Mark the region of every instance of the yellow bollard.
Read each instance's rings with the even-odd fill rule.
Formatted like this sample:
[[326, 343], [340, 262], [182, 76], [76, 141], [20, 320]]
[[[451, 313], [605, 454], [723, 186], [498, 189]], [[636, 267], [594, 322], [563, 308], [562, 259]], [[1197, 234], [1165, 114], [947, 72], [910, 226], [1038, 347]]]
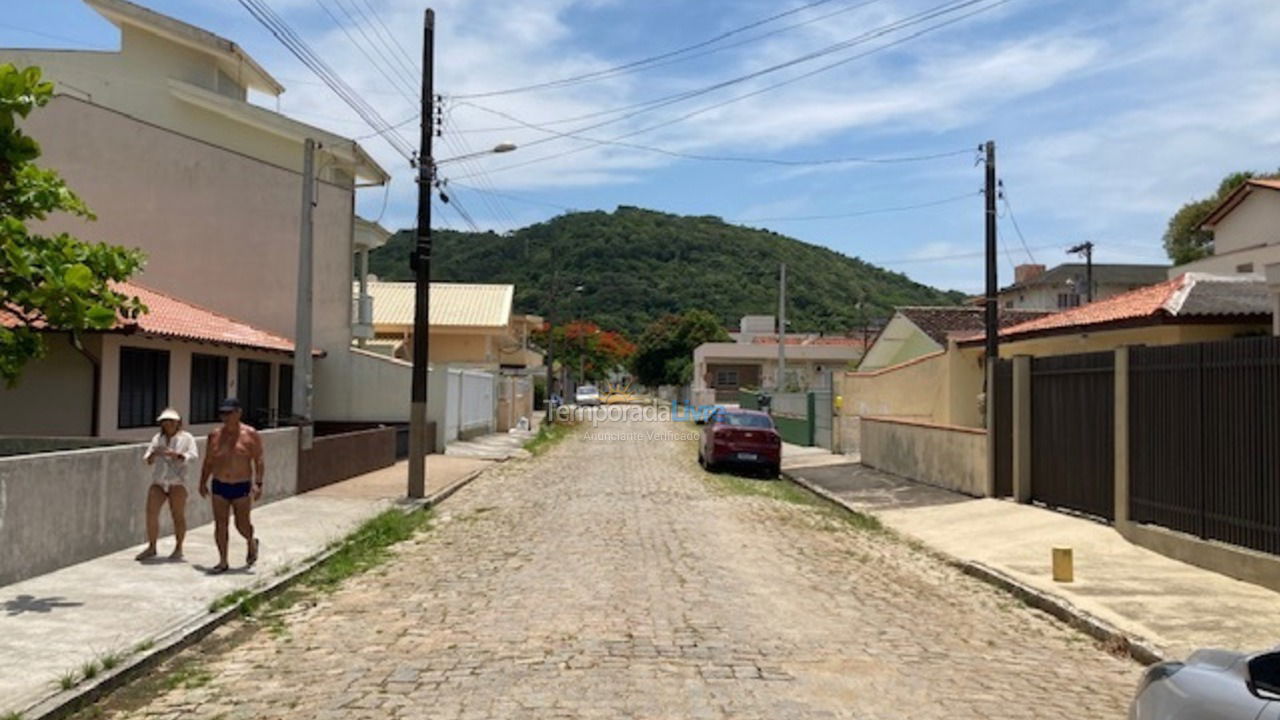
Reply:
[[1073, 552], [1072, 548], [1066, 547], [1056, 547], [1052, 549], [1052, 577], [1055, 582], [1062, 582], [1066, 583], [1073, 582], [1074, 575], [1073, 570]]

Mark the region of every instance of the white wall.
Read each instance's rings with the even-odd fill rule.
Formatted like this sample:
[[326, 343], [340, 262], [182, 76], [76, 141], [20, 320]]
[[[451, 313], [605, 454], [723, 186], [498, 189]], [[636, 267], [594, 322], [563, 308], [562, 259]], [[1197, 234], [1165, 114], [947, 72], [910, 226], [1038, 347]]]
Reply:
[[[68, 335], [50, 333], [43, 335], [47, 353], [44, 358], [28, 363], [17, 386], [11, 390], [0, 383], [0, 435], [21, 435], [63, 437], [90, 436], [92, 423], [93, 367], [89, 360], [72, 346]], [[96, 357], [100, 356], [100, 337], [87, 335], [83, 341], [87, 350]]]

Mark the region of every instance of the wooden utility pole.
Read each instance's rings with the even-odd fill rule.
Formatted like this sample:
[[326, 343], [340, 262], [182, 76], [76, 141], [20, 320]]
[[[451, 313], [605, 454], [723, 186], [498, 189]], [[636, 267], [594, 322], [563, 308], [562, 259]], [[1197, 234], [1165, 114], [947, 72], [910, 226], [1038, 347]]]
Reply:
[[1087, 241], [1067, 249], [1067, 253], [1083, 254], [1086, 261], [1086, 304], [1093, 302], [1092, 254], [1094, 243]]
[[[997, 215], [996, 158], [994, 141], [987, 141], [985, 145], [985, 257], [986, 267], [985, 308], [985, 354], [989, 362], [993, 363], [998, 354], [998, 291], [997, 268]], [[990, 402], [990, 388], [988, 388], [988, 402]]]
[[408, 497], [418, 499], [426, 497], [427, 408], [428, 400], [429, 336], [431, 245], [431, 195], [435, 174], [432, 144], [435, 128], [433, 75], [434, 37], [434, 11], [429, 8], [425, 10], [424, 27], [423, 64], [420, 127], [420, 147], [418, 159], [418, 198], [416, 244], [412, 256], [415, 275], [415, 297], [409, 449]]

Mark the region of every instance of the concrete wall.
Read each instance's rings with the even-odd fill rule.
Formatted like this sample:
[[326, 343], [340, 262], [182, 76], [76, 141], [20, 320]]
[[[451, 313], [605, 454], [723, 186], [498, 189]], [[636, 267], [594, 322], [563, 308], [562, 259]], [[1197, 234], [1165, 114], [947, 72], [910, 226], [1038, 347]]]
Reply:
[[839, 450], [843, 452], [857, 452], [861, 446], [860, 418], [867, 416], [890, 416], [937, 422], [945, 421], [947, 409], [946, 390], [948, 366], [945, 352], [936, 352], [896, 366], [870, 372], [851, 372], [834, 375], [835, 392], [841, 399], [838, 420], [839, 432], [837, 440]]
[[347, 352], [318, 359], [315, 363], [316, 387], [323, 391], [315, 394], [316, 419], [338, 421], [393, 422], [408, 422], [409, 418], [412, 371], [412, 365], [407, 362], [387, 357], [374, 352], [349, 348]]
[[987, 440], [986, 431], [890, 418], [863, 417], [861, 424], [861, 460], [863, 464], [919, 482], [949, 489], [977, 497], [985, 496], [987, 485]]
[[[27, 364], [16, 387], [11, 389], [0, 385], [0, 435], [88, 436], [92, 433], [93, 365], [72, 346], [68, 335], [50, 333], [43, 336], [47, 352], [45, 357]], [[87, 350], [96, 357], [101, 357], [101, 336], [86, 336], [83, 342]]]
[[[144, 505], [150, 482], [150, 468], [141, 460], [145, 445], [138, 444], [107, 448], [97, 448], [0, 459], [0, 586], [145, 542]], [[297, 494], [298, 434], [293, 428], [262, 432], [267, 461], [265, 502]], [[192, 469], [187, 515], [190, 528], [212, 521], [210, 502], [197, 496], [198, 467]], [[162, 513], [162, 533], [172, 532], [166, 513]], [[202, 459], [205, 454], [205, 439], [197, 441]]]

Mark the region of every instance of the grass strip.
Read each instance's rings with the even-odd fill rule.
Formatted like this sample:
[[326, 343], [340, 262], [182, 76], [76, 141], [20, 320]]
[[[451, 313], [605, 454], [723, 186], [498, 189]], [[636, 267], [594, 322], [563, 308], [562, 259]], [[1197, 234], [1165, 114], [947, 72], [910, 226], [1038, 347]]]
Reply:
[[543, 454], [572, 433], [577, 426], [575, 422], [557, 420], [551, 423], [542, 422], [536, 435], [525, 443], [523, 448], [535, 456]]

